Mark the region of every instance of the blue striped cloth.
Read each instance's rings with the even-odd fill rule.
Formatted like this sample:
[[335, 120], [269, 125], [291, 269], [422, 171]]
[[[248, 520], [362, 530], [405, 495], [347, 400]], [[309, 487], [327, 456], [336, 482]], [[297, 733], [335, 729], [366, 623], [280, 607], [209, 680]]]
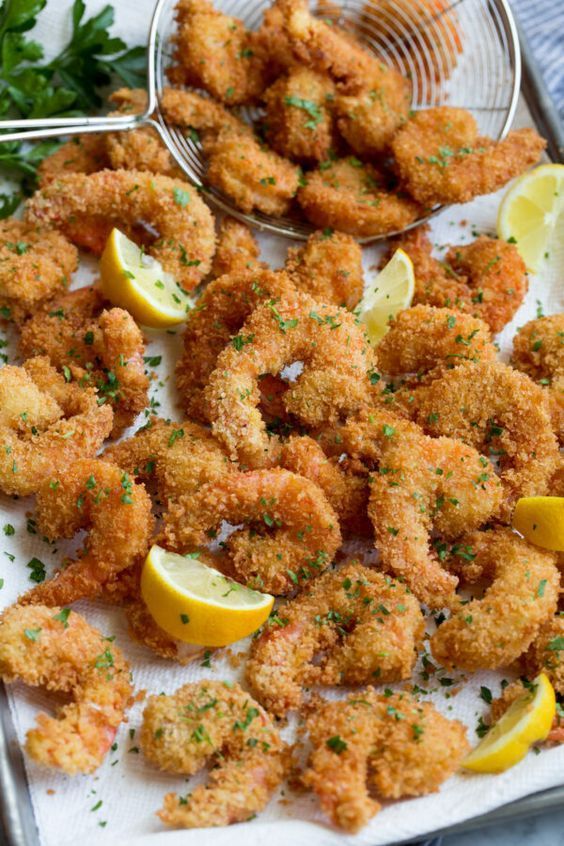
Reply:
[[564, 0], [511, 0], [511, 6], [528, 40], [547, 87], [560, 116], [564, 121]]

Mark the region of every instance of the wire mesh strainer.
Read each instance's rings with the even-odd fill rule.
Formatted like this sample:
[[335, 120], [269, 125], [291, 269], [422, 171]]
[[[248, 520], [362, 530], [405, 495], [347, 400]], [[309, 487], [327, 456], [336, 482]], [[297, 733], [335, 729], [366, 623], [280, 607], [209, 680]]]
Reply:
[[[521, 67], [517, 31], [507, 0], [340, 0], [338, 7], [329, 0], [321, 0], [311, 12], [335, 22], [354, 33], [367, 48], [412, 80], [412, 109], [445, 104], [466, 108], [474, 114], [481, 134], [497, 139], [504, 137], [512, 122], [519, 93]], [[206, 185], [206, 160], [199, 143], [166, 122], [159, 108], [160, 93], [166, 84], [166, 69], [171, 60], [175, 0], [158, 0], [151, 24], [148, 46], [148, 105], [144, 114], [110, 117], [0, 121], [0, 129], [8, 130], [1, 140], [27, 140], [88, 132], [103, 132], [132, 129], [148, 123], [157, 130], [171, 154], [190, 180], [203, 188], [211, 204], [255, 227], [296, 239], [306, 239], [314, 227], [297, 215], [277, 218], [257, 212], [251, 215], [240, 212], [231, 201], [214, 188]], [[240, 18], [249, 29], [257, 29], [271, 0], [215, 0], [216, 9]], [[261, 115], [259, 109], [243, 109], [242, 116], [252, 121]], [[366, 242], [388, 237], [389, 233], [359, 240]]]

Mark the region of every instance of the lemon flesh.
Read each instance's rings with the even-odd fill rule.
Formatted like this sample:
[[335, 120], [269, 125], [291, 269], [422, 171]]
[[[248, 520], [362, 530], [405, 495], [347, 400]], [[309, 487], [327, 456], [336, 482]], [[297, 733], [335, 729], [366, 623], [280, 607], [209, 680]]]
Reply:
[[564, 497], [548, 496], [533, 496], [521, 498], [517, 501], [512, 518], [512, 526], [529, 542], [543, 548], [555, 551], [564, 551]]
[[513, 703], [473, 751], [463, 761], [462, 766], [467, 769], [483, 773], [497, 773], [505, 771], [523, 759], [533, 743], [544, 740], [550, 731], [556, 712], [555, 692], [547, 676], [542, 672], [533, 682], [532, 690], [527, 692]]
[[558, 236], [561, 240], [564, 235], [564, 164], [546, 164], [529, 171], [518, 179], [505, 195], [500, 205], [497, 223], [498, 236], [505, 240], [514, 241], [528, 269], [534, 272], [539, 270], [543, 259], [555, 245], [554, 241]]
[[415, 276], [412, 261], [402, 249], [398, 249], [378, 275], [365, 294], [358, 308], [360, 320], [365, 324], [368, 337], [372, 344], [377, 344], [388, 331], [388, 321], [400, 311], [409, 307], [413, 298], [415, 287]]
[[114, 227], [107, 241], [100, 262], [101, 286], [104, 294], [114, 305], [128, 310], [137, 322], [149, 327], [162, 328], [175, 325], [186, 320], [194, 303], [176, 281], [173, 275], [163, 270], [161, 263], [144, 253], [139, 247], [118, 229]]
[[173, 638], [187, 643], [213, 647], [225, 646], [243, 638], [257, 630], [267, 619], [274, 603], [274, 597], [247, 588], [228, 578], [216, 570], [198, 561], [196, 554], [186, 556], [170, 552], [154, 544], [149, 552], [143, 567], [141, 582], [141, 593], [151, 615], [157, 624]]

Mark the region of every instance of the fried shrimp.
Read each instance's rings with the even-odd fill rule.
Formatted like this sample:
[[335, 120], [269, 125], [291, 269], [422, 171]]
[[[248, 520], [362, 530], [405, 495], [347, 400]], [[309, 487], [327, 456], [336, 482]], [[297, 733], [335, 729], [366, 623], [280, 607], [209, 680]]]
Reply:
[[428, 372], [434, 377], [467, 361], [494, 360], [498, 352], [492, 343], [489, 328], [482, 320], [445, 308], [437, 308], [426, 305], [417, 305], [400, 312], [390, 323], [390, 329], [375, 349], [379, 369], [388, 376], [400, 376], [414, 374], [419, 383]]
[[135, 224], [146, 224], [158, 233], [158, 238], [147, 250], [187, 290], [194, 288], [210, 269], [215, 246], [215, 235], [212, 214], [190, 184], [164, 176], [155, 176], [147, 172], [106, 170], [90, 174], [75, 173], [62, 176], [39, 191], [28, 201], [25, 214], [29, 223], [57, 227], [75, 243], [96, 253], [101, 253], [111, 229], [117, 226], [135, 239]]
[[167, 121], [175, 125], [202, 133], [205, 138], [208, 134], [216, 137], [221, 130], [229, 129], [236, 133], [253, 135], [252, 128], [220, 104], [210, 99], [192, 92], [175, 88], [164, 87], [160, 104]]
[[350, 562], [338, 570], [323, 574], [295, 598], [279, 608], [276, 615], [252, 644], [247, 669], [247, 679], [255, 696], [272, 713], [282, 717], [288, 709], [297, 708], [302, 704], [303, 688], [316, 684], [333, 685], [360, 685], [372, 682], [385, 683], [410, 678], [424, 635], [424, 619], [418, 602], [405, 586], [356, 562]]
[[465, 203], [477, 196], [494, 192], [536, 163], [547, 143], [531, 128], [512, 131], [503, 140], [496, 142], [489, 138], [479, 136], [475, 120], [471, 113], [463, 109], [442, 106], [418, 111], [394, 136], [391, 146], [398, 168], [402, 185], [417, 201], [428, 207], [444, 203]]
[[364, 164], [354, 157], [328, 162], [325, 168], [308, 172], [306, 185], [299, 189], [297, 199], [307, 218], [319, 228], [333, 228], [358, 237], [365, 237], [403, 229], [420, 216], [422, 210], [416, 202], [388, 186], [382, 174], [369, 164]]
[[511, 362], [515, 368], [525, 373], [548, 390], [553, 426], [560, 441], [564, 443], [564, 313], [559, 313], [530, 321], [518, 330], [513, 342], [513, 353]]
[[561, 655], [564, 651], [564, 617], [560, 612], [544, 623], [528, 649], [520, 658], [520, 664], [529, 679], [533, 679], [541, 672], [546, 673], [558, 696], [564, 696], [564, 659]]
[[373, 63], [370, 78], [364, 80], [362, 90], [354, 94], [337, 94], [334, 105], [338, 129], [355, 153], [365, 156], [373, 156], [384, 152], [388, 147], [396, 131], [408, 118], [411, 91], [409, 81], [396, 70], [379, 63]]
[[77, 290], [50, 301], [21, 327], [19, 349], [22, 356], [47, 355], [53, 366], [64, 373], [67, 381], [73, 380], [81, 387], [97, 388], [100, 404], [110, 404], [114, 413], [113, 436], [120, 434], [147, 405], [149, 381], [144, 368], [143, 354], [145, 349], [142, 333], [128, 311], [117, 308], [104, 309], [104, 299], [97, 288], [90, 287]]
[[89, 532], [81, 553], [53, 578], [38, 585], [23, 596], [20, 601], [26, 604], [66, 605], [79, 599], [94, 597], [98, 594], [103, 583], [119, 572], [128, 568], [147, 551], [154, 523], [151, 513], [151, 501], [143, 486], [134, 484], [129, 475], [114, 465], [98, 459], [80, 459], [43, 483], [37, 494], [37, 529], [50, 540], [73, 537], [81, 528]]
[[36, 309], [38, 305], [66, 289], [70, 280], [70, 276], [78, 267], [78, 253], [75, 247], [61, 234], [55, 231], [41, 228], [13, 219], [0, 221], [0, 318], [12, 319], [19, 323]]
[[42, 188], [64, 175], [76, 173], [90, 174], [106, 168], [110, 166], [104, 135], [92, 133], [76, 136], [60, 146], [52, 153], [44, 158], [38, 166], [38, 185]]
[[510, 321], [521, 304], [528, 288], [525, 265], [514, 244], [482, 236], [471, 244], [452, 247], [443, 260], [437, 260], [431, 254], [432, 246], [428, 236], [429, 227], [423, 226], [412, 230], [399, 237], [392, 245], [392, 251], [399, 247], [408, 253], [414, 265], [415, 277], [415, 291], [413, 303], [454, 309], [480, 318], [486, 322], [493, 333], [497, 333]]
[[224, 217], [220, 224], [216, 251], [213, 259], [211, 273], [214, 278], [218, 277], [236, 270], [243, 270], [257, 265], [260, 253], [258, 244], [250, 228], [234, 218]]
[[415, 418], [428, 433], [436, 437], [442, 435], [459, 439], [484, 453], [497, 458], [504, 494], [504, 501], [500, 516], [505, 520], [509, 519], [516, 499], [521, 496], [540, 495], [547, 492], [550, 479], [557, 466], [558, 448], [552, 428], [546, 394], [525, 375], [497, 361], [480, 361], [476, 363], [466, 362], [415, 392]]
[[371, 533], [371, 525], [367, 513], [369, 488], [366, 473], [356, 473], [339, 460], [338, 456], [332, 457], [326, 456], [320, 444], [309, 436], [292, 436], [281, 445], [280, 466], [309, 479], [320, 487], [339, 518], [340, 527], [343, 532], [365, 536]]
[[332, 101], [334, 97], [334, 85], [328, 77], [304, 67], [297, 66], [289, 70], [287, 75], [279, 77], [267, 90], [263, 96], [266, 110], [265, 121], [267, 140], [278, 153], [288, 158], [306, 162], [319, 162], [327, 158], [330, 150], [334, 145], [335, 135], [332, 114]]
[[206, 288], [189, 316], [183, 338], [184, 350], [176, 365], [176, 384], [181, 396], [184, 409], [189, 417], [205, 422], [208, 418], [208, 411], [203, 392], [217, 364], [218, 355], [229, 346], [239, 351], [248, 344], [252, 336], [248, 333], [240, 334], [242, 327], [257, 306], [266, 302], [276, 302], [281, 298], [293, 293], [294, 287], [287, 274], [260, 267], [239, 268], [212, 281]]
[[211, 537], [215, 537], [224, 522], [237, 526], [244, 523], [244, 528], [235, 530], [223, 544], [236, 576], [251, 587], [280, 595], [292, 592], [298, 584], [316, 577], [329, 566], [341, 542], [338, 517], [318, 486], [307, 479], [284, 469], [274, 469], [232, 473], [202, 486], [194, 494], [179, 497], [170, 507], [165, 517], [163, 536], [166, 546], [181, 551], [207, 545]]
[[43, 606], [25, 607], [15, 605], [8, 608], [0, 618], [0, 676], [7, 682], [21, 681], [28, 685], [66, 694], [71, 697], [71, 701], [59, 708], [56, 718], [40, 712], [35, 727], [27, 732], [26, 751], [38, 763], [61, 770], [70, 775], [95, 772], [109, 751], [133, 693], [128, 665], [119, 648], [86, 622], [83, 617], [67, 608], [63, 609]]
[[317, 231], [311, 234], [303, 247], [289, 248], [285, 268], [298, 289], [304, 291], [320, 302], [335, 304], [353, 310], [362, 297], [364, 285], [361, 248], [351, 235], [338, 232]]
[[360, 694], [353, 694], [346, 701], [325, 702], [307, 719], [307, 726], [313, 749], [302, 781], [317, 794], [322, 808], [334, 824], [351, 833], [358, 831], [382, 808], [376, 798], [391, 799], [425, 795], [437, 791], [442, 783], [454, 773], [469, 750], [465, 727], [460, 722], [443, 717], [430, 702], [419, 702], [406, 692], [380, 696], [371, 687]]
[[172, 39], [175, 49], [173, 57], [176, 63], [168, 74], [173, 83], [190, 85], [204, 89], [216, 99], [230, 105], [236, 105], [255, 100], [265, 87], [265, 67], [267, 57], [263, 55], [256, 33], [247, 31], [241, 19], [226, 15], [215, 9], [208, 0], [179, 0], [175, 6], [178, 31]]
[[184, 798], [172, 793], [165, 796], [163, 809], [157, 814], [165, 824], [175, 827], [196, 828], [224, 825], [247, 820], [265, 807], [277, 786], [281, 783], [287, 768], [287, 750], [271, 720], [261, 706], [236, 684], [205, 680], [184, 685], [172, 695], [151, 696], [145, 708], [139, 739], [143, 753], [151, 762], [164, 771], [191, 776], [211, 761], [214, 765], [206, 784], [200, 784]]
[[489, 583], [482, 598], [452, 604], [453, 616], [437, 628], [430, 641], [432, 654], [443, 665], [473, 671], [480, 669], [496, 669], [510, 664], [527, 650], [556, 611], [559, 589], [559, 573], [554, 554], [529, 544], [508, 529], [499, 528], [488, 532], [475, 532], [461, 537], [457, 542], [454, 555], [463, 551], [464, 561], [457, 569], [466, 585], [485, 578]]
[[193, 494], [205, 483], [220, 478], [233, 468], [225, 453], [208, 429], [188, 420], [178, 424], [152, 417], [148, 424], [136, 432], [134, 436], [109, 447], [103, 454], [104, 461], [110, 461], [140, 481], [148, 483], [155, 481], [159, 500], [165, 507], [180, 496]]
[[243, 342], [230, 344], [218, 357], [216, 370], [211, 374], [206, 391], [213, 431], [231, 455], [250, 467], [260, 467], [272, 462], [278, 447], [277, 437], [269, 438], [264, 421], [257, 407], [260, 399], [258, 387], [261, 374], [278, 375], [283, 368], [297, 361], [303, 362], [303, 372], [290, 385], [283, 398], [285, 409], [302, 423], [312, 426], [336, 422], [364, 405], [369, 399], [372, 389], [368, 373], [372, 368], [372, 353], [363, 330], [353, 315], [343, 309], [321, 305], [307, 295], [298, 293], [274, 303], [268, 302], [258, 307], [246, 322], [238, 336]]
[[81, 390], [77, 385], [66, 383], [64, 377], [51, 367], [46, 357], [36, 357], [26, 361], [23, 367], [4, 366], [0, 371], [0, 399], [2, 403], [0, 415], [0, 490], [8, 494], [26, 496], [35, 492], [50, 475], [65, 471], [71, 462], [82, 456], [94, 456], [112, 429], [113, 414], [109, 406], [99, 406], [94, 390]]
[[453, 597], [457, 579], [443, 568], [432, 540], [432, 531], [453, 540], [471, 527], [477, 528], [497, 512], [501, 504], [501, 487], [492, 464], [474, 449], [451, 438], [432, 438], [425, 436], [420, 428], [389, 413], [374, 409], [365, 411], [356, 419], [350, 419], [342, 430], [343, 448], [350, 455], [361, 460], [372, 470], [368, 511], [374, 527], [375, 539], [383, 567], [392, 574], [403, 579], [412, 592], [422, 601], [434, 607], [441, 607]]

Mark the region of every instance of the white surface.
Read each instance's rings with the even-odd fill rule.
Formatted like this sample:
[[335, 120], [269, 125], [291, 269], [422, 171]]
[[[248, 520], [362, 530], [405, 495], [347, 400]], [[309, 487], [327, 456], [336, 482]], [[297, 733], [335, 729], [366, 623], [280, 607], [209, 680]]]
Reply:
[[[342, 846], [347, 843], [377, 845], [421, 834], [462, 820], [529, 793], [561, 783], [564, 764], [564, 746], [532, 755], [511, 771], [497, 777], [457, 776], [445, 784], [439, 794], [386, 807], [357, 837], [346, 836], [326, 825], [311, 795], [298, 795], [287, 805], [274, 799], [257, 820], [228, 829], [165, 833], [154, 813], [160, 806], [163, 794], [170, 790], [187, 791], [186, 780], [157, 772], [134, 751], [137, 739], [129, 737], [140, 725], [142, 704], [131, 710], [128, 724], [122, 726], [117, 736], [118, 746], [95, 776], [71, 779], [39, 769], [31, 762], [27, 762], [31, 791], [44, 846], [67, 846], [80, 844], [146, 844], [150, 846], [219, 846], [237, 844], [260, 846], [268, 839], [269, 846]], [[136, 686], [149, 692], [172, 691], [186, 681], [202, 677], [238, 678], [242, 670], [234, 672], [224, 657], [214, 657], [209, 671], [198, 666], [182, 668], [154, 657], [130, 641], [120, 611], [89, 604], [76, 607], [108, 634], [113, 634], [132, 662]], [[0, 599], [2, 607], [14, 601], [19, 593], [31, 586], [25, 564], [35, 555], [54, 569], [68, 547], [58, 543], [51, 548], [38, 537], [27, 532], [25, 512], [33, 507], [32, 499], [15, 502], [3, 496], [0, 526], [8, 522], [16, 527], [15, 537], [0, 536], [0, 577], [5, 580]], [[469, 242], [475, 227], [481, 232], [494, 233], [498, 197], [489, 197], [447, 211], [432, 224], [437, 244]], [[442, 712], [466, 722], [473, 743], [477, 717], [488, 709], [477, 695], [480, 684], [487, 684], [496, 695], [502, 675], [490, 673], [472, 678], [463, 692], [449, 699], [449, 688], [414, 678], [423, 687], [438, 689], [432, 697]], [[540, 279], [532, 279], [527, 301], [500, 339], [504, 351], [515, 328], [536, 314], [536, 301], [541, 300], [546, 314], [564, 308], [564, 291], [558, 286], [562, 257], [552, 256]], [[163, 353], [163, 362], [157, 369], [165, 387], [151, 389], [161, 404], [159, 412], [176, 420], [181, 418], [170, 379], [181, 338], [153, 333], [146, 354]], [[152, 0], [121, 0], [117, 5], [119, 31], [131, 44], [143, 40]], [[40, 692], [16, 686], [13, 692], [14, 715], [21, 740], [32, 723], [38, 708], [49, 708], [49, 699]], [[68, 17], [53, 1], [43, 18], [40, 40], [55, 47], [56, 35], [69, 26]], [[278, 238], [261, 237], [264, 257], [280, 265], [286, 248]], [[92, 262], [86, 261], [75, 281], [92, 278]], [[376, 257], [376, 250], [366, 250], [367, 277]], [[89, 11], [99, 10], [104, 2], [88, 2]], [[464, 679], [461, 673], [449, 674], [458, 681]], [[3, 552], [16, 556], [12, 563]], [[91, 810], [101, 800], [100, 810]]]

